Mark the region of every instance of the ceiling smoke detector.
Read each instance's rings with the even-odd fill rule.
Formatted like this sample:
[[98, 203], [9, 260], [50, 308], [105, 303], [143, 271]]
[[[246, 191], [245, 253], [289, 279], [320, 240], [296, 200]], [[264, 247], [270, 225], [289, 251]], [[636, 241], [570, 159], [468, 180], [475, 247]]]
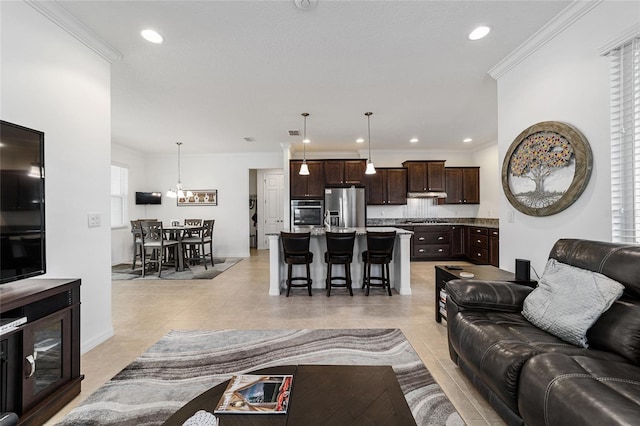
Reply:
[[311, 9], [316, 6], [317, 0], [294, 0], [295, 5], [300, 9], [303, 10], [307, 10]]
[[289, 130], [288, 132], [290, 136], [298, 136], [300, 135], [300, 131], [298, 130]]

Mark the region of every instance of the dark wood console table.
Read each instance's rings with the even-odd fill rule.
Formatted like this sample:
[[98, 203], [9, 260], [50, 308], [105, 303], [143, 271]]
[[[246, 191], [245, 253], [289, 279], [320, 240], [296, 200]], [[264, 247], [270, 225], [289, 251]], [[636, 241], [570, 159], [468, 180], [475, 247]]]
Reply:
[[5, 319], [27, 318], [25, 323], [0, 333], [0, 411], [14, 411], [19, 417], [20, 425], [42, 425], [80, 392], [82, 376], [80, 370], [80, 279], [26, 279], [0, 285], [0, 318]]
[[[287, 414], [217, 414], [220, 426], [239, 425], [245, 426], [262, 425], [307, 425], [311, 419], [315, 424], [338, 425], [369, 425], [373, 424], [396, 425], [416, 425], [415, 421], [392, 368], [388, 366], [305, 365], [272, 367], [255, 371], [249, 374], [294, 374], [289, 410]], [[188, 403], [166, 421], [165, 426], [179, 426], [199, 410], [213, 411], [228, 383], [227, 380], [205, 392]]]
[[[527, 282], [516, 281], [515, 274], [490, 265], [459, 265], [462, 269], [458, 270], [450, 269], [443, 265], [435, 265], [435, 318], [436, 322], [440, 323], [442, 318], [446, 319], [446, 315], [440, 310], [441, 292], [444, 289], [447, 282], [454, 279], [469, 279], [493, 281], [507, 281], [534, 287], [537, 281], [525, 281]], [[471, 278], [467, 278], [460, 276], [460, 272], [469, 272], [475, 275]]]

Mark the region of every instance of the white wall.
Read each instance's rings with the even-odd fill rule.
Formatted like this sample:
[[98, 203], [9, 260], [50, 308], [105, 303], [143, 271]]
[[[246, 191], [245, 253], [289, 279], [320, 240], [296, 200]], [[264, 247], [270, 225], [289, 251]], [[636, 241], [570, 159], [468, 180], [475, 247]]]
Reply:
[[[186, 217], [209, 219], [215, 219], [214, 238], [214, 255], [225, 257], [249, 257], [250, 228], [247, 220], [250, 190], [249, 169], [282, 169], [282, 153], [220, 154], [190, 155], [183, 145], [181, 157], [181, 181], [186, 188], [203, 190], [218, 189], [218, 206], [185, 206], [178, 207], [176, 201], [163, 196], [162, 204], [152, 214], [165, 223], [175, 218], [183, 221]], [[147, 186], [166, 190], [170, 187], [174, 187], [177, 180], [177, 155], [150, 157], [146, 158]]]
[[[500, 267], [513, 271], [515, 258], [531, 259], [534, 267], [541, 274], [552, 245], [558, 238], [578, 238], [611, 241], [610, 202], [609, 67], [607, 58], [599, 56], [599, 48], [640, 20], [640, 5], [636, 2], [602, 2], [592, 10], [504, 75], [498, 81], [499, 151], [500, 165], [510, 144], [521, 131], [538, 122], [550, 120], [569, 123], [581, 131], [590, 143], [594, 158], [592, 175], [586, 190], [574, 204], [562, 212], [548, 217], [535, 217], [524, 215], [513, 208], [502, 192], [500, 206]], [[508, 222], [509, 212], [514, 212], [514, 223]]]
[[478, 150], [473, 153], [473, 163], [480, 167], [480, 205], [478, 206], [477, 217], [484, 218], [500, 218], [500, 204], [502, 191], [501, 182], [501, 166], [499, 158], [498, 144], [496, 143]]
[[[40, 14], [24, 2], [1, 2], [1, 61], [1, 113], [4, 120], [45, 132], [46, 206], [46, 222], [47, 278], [78, 278], [82, 279], [81, 294], [81, 347], [84, 352], [105, 340], [113, 334], [111, 322], [110, 235], [109, 229], [110, 213], [109, 185], [110, 161], [110, 68], [107, 62]], [[101, 214], [102, 226], [88, 229], [87, 216], [89, 212]]]
[[[111, 163], [128, 168], [128, 194], [127, 217], [131, 220], [146, 218], [155, 218], [160, 210], [160, 206], [156, 205], [135, 205], [135, 192], [140, 191], [144, 192], [165, 191], [169, 188], [162, 188], [147, 183], [146, 162], [144, 154], [126, 147], [121, 146], [116, 143], [111, 143]], [[128, 221], [125, 227], [111, 229], [111, 265], [115, 264], [131, 262], [133, 258], [133, 242]], [[163, 202], [166, 202], [163, 192]]]

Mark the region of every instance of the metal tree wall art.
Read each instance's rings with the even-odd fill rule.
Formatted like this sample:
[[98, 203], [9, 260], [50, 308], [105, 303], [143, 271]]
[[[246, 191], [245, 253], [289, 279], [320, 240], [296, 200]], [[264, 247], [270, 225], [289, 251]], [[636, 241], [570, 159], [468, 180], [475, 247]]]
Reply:
[[[560, 173], [560, 168], [567, 168], [571, 178], [575, 167], [575, 161], [571, 144], [562, 136], [554, 132], [545, 131], [533, 134], [527, 137], [516, 149], [511, 159], [511, 172], [512, 176], [527, 178], [536, 185], [530, 191], [525, 185], [525, 191], [514, 195], [524, 204], [530, 207], [537, 208], [548, 207], [557, 201], [564, 193], [572, 180], [558, 179], [554, 172]], [[545, 181], [552, 179], [556, 182], [550, 182], [549, 189], [545, 189]], [[552, 185], [556, 183], [560, 185]]]
[[514, 207], [525, 214], [536, 216], [547, 216], [563, 210], [573, 203], [580, 195], [588, 182], [592, 166], [592, 155], [588, 143], [582, 134], [574, 128], [566, 124], [558, 122], [542, 122], [530, 127], [521, 133], [513, 142], [505, 158], [502, 177], [505, 194]]

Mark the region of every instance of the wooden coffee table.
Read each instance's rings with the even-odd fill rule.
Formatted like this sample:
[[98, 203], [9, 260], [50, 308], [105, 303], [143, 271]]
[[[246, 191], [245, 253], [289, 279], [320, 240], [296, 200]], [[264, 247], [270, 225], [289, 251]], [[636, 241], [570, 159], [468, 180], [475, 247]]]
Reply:
[[[272, 367], [254, 371], [248, 374], [293, 374], [294, 378], [291, 393], [290, 405], [287, 414], [217, 414], [220, 426], [239, 425], [247, 426], [258, 425], [307, 425], [311, 422], [315, 425], [358, 425], [373, 424], [396, 425], [416, 425], [415, 421], [391, 366], [365, 366], [301, 365]], [[166, 426], [180, 425], [199, 410], [213, 411], [228, 383], [225, 381], [200, 395], [185, 405], [165, 422]]]

